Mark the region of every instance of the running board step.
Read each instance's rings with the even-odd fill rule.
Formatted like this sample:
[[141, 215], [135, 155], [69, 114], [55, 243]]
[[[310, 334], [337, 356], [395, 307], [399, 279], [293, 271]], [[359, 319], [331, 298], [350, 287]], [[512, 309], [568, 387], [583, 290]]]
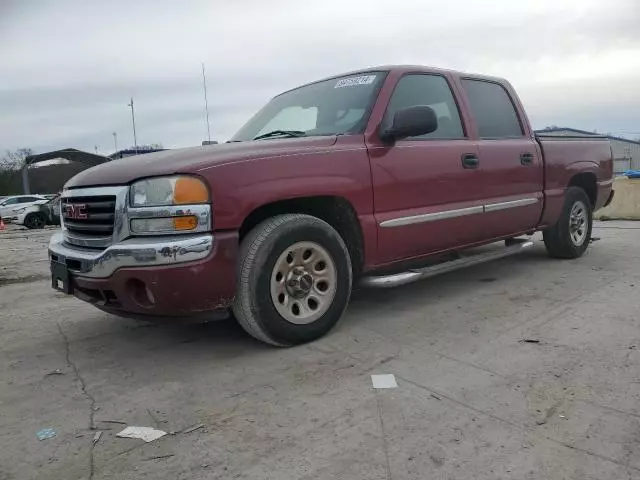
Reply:
[[382, 276], [370, 276], [364, 277], [359, 281], [359, 286], [373, 288], [388, 288], [395, 287], [456, 270], [517, 254], [534, 246], [533, 240], [511, 239], [506, 247], [495, 251], [480, 253], [445, 262], [419, 269], [413, 269], [400, 273]]

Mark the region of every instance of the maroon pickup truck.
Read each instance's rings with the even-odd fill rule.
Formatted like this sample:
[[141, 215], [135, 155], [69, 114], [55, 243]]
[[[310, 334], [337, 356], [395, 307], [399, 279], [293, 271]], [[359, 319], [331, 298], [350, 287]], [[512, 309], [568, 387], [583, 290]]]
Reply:
[[[533, 244], [523, 236], [542, 230], [549, 255], [558, 258], [577, 258], [584, 253], [590, 241], [592, 213], [612, 200], [612, 153], [607, 139], [535, 136], [513, 87], [503, 79], [412, 66], [372, 68], [315, 82], [277, 95], [225, 144], [158, 152], [114, 161], [83, 171], [68, 182], [62, 195], [62, 230], [52, 237], [49, 248], [53, 287], [121, 316], [153, 317], [186, 316], [232, 310], [237, 320], [254, 337], [275, 345], [291, 345], [314, 340], [329, 331], [345, 312], [353, 286], [389, 287], [518, 252]], [[496, 247], [474, 248], [496, 242]]]

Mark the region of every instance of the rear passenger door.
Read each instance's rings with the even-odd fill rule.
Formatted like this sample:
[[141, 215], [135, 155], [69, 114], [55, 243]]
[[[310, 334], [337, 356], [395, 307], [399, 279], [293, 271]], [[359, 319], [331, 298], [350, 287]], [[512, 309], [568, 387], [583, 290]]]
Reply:
[[479, 181], [483, 192], [485, 211], [483, 222], [487, 238], [495, 238], [518, 234], [534, 228], [540, 219], [543, 206], [543, 166], [540, 152], [524, 120], [524, 112], [518, 110], [511, 93], [500, 83], [472, 78], [466, 78], [461, 81], [470, 111], [475, 122], [478, 138], [480, 172]]

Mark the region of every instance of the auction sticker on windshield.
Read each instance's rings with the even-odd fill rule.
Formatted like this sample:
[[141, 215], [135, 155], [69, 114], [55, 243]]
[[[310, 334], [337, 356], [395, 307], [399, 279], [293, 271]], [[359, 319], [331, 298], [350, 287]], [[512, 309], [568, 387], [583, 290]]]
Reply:
[[353, 86], [367, 85], [371, 84], [375, 81], [376, 77], [375, 75], [365, 75], [363, 76], [353, 77], [341, 79], [335, 84], [334, 88], [348, 87]]

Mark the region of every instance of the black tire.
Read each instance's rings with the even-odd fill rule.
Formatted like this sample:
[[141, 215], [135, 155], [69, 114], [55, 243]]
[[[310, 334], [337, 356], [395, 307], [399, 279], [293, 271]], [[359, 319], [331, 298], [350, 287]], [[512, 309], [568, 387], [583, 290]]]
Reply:
[[[564, 203], [560, 217], [556, 225], [544, 231], [543, 234], [544, 242], [549, 256], [553, 258], [570, 259], [574, 259], [582, 256], [587, 249], [590, 243], [593, 220], [593, 208], [590, 200], [584, 190], [578, 187], [569, 187], [566, 192]], [[581, 207], [584, 209], [586, 215], [584, 228], [585, 232], [584, 238], [581, 237], [581, 241], [576, 241], [571, 232], [571, 213], [574, 209]]]
[[[256, 226], [241, 242], [237, 281], [237, 292], [233, 307], [234, 315], [242, 327], [251, 335], [257, 339], [276, 346], [290, 346], [309, 342], [321, 337], [333, 328], [342, 316], [348, 304], [352, 287], [352, 273], [351, 260], [346, 245], [341, 237], [329, 224], [315, 217], [302, 214], [286, 214], [273, 217]], [[307, 324], [298, 324], [288, 321], [278, 311], [272, 299], [271, 288], [272, 276], [277, 260], [297, 242], [313, 242], [323, 248], [330, 256], [335, 268], [335, 293], [326, 311], [318, 318]]]
[[24, 221], [24, 226], [30, 229], [40, 229], [44, 228], [46, 224], [46, 221], [42, 214], [36, 213], [31, 213], [27, 215]]

